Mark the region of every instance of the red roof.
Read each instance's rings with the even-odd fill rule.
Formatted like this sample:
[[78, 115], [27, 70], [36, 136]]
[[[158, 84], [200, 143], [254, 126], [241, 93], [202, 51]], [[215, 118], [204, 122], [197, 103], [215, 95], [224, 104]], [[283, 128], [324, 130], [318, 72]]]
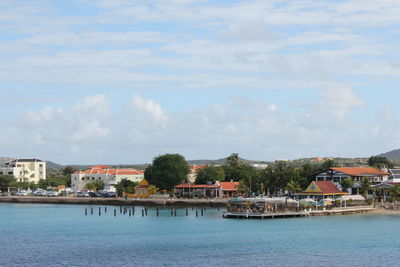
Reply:
[[216, 185], [200, 185], [192, 184], [184, 183], [186, 184], [181, 184], [174, 187], [177, 188], [217, 188], [220, 186]]
[[334, 183], [330, 180], [328, 181], [314, 181], [315, 184], [319, 187], [320, 191], [320, 193], [325, 194], [337, 194], [344, 193], [338, 189]]
[[388, 175], [390, 174], [379, 170], [375, 168], [369, 167], [343, 167], [341, 168], [330, 168], [333, 170], [337, 171], [353, 176], [376, 175]]
[[220, 185], [223, 191], [236, 191], [238, 186], [239, 186], [239, 182], [219, 182]]

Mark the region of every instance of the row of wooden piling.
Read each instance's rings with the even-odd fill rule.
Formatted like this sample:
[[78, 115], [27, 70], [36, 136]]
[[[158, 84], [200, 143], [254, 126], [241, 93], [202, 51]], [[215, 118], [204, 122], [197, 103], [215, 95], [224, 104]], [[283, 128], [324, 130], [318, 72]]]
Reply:
[[[128, 214], [129, 216], [130, 217], [135, 215], [135, 208], [134, 206], [130, 207], [124, 207], [120, 206], [119, 209], [119, 214], [124, 215]], [[196, 209], [195, 213], [196, 217], [203, 216], [204, 216], [204, 212], [207, 208], [201, 208], [199, 213], [199, 209]], [[148, 215], [148, 209], [144, 207], [141, 211], [141, 216], [144, 217]], [[171, 208], [170, 211], [171, 216], [177, 217], [177, 209], [175, 208]], [[160, 215], [160, 208], [156, 206], [156, 216], [159, 217]], [[102, 216], [102, 209], [100, 206], [98, 209], [98, 216]], [[117, 215], [117, 208], [114, 208], [113, 213], [114, 217], [118, 216]], [[187, 207], [185, 211], [185, 216], [189, 216], [189, 210]], [[94, 214], [94, 207], [90, 208], [90, 215]], [[88, 214], [88, 208], [85, 208], [85, 216], [89, 215]], [[107, 206], [105, 206], [104, 209], [104, 213], [107, 213]], [[194, 207], [192, 207], [192, 212], [194, 209]], [[217, 207], [217, 208], [219, 212], [219, 207]]]

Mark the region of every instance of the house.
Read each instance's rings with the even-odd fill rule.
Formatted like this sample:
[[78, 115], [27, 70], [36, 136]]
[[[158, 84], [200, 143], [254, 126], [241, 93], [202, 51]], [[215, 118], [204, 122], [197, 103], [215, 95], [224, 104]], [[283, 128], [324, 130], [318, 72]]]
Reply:
[[93, 182], [97, 180], [103, 181], [105, 185], [104, 190], [115, 191], [115, 187], [120, 181], [124, 179], [139, 183], [141, 181], [144, 179], [144, 171], [131, 168], [119, 169], [112, 168], [108, 166], [101, 165], [91, 166], [88, 170], [82, 171], [78, 171], [71, 174], [71, 186], [74, 192], [77, 192], [84, 189], [85, 185], [89, 182]]
[[326, 180], [328, 181], [314, 181], [310, 183], [310, 184], [304, 192], [298, 193], [296, 195], [304, 197], [312, 198], [321, 199], [328, 197], [335, 197], [344, 195], [348, 195], [348, 193], [347, 192], [343, 192], [337, 188], [337, 186], [330, 180]]
[[231, 198], [237, 193], [237, 189], [239, 185], [239, 182], [218, 182], [218, 181], [214, 184], [204, 184], [200, 185], [188, 183], [186, 183], [175, 186], [174, 191], [177, 194], [184, 196], [196, 196], [196, 195], [205, 197], [218, 198]]
[[232, 198], [237, 193], [238, 189], [240, 183], [231, 181], [232, 182], [216, 182], [216, 184], [220, 186], [220, 193], [219, 195], [224, 198]]
[[194, 183], [196, 179], [197, 175], [197, 172], [201, 169], [207, 167], [207, 165], [190, 165], [189, 168], [190, 168], [190, 172], [187, 176], [187, 182], [190, 183]]
[[14, 176], [17, 182], [31, 182], [38, 183], [40, 179], [46, 179], [46, 162], [36, 158], [31, 159], [19, 159], [11, 160], [5, 163], [3, 167], [0, 167], [0, 175], [10, 175]]

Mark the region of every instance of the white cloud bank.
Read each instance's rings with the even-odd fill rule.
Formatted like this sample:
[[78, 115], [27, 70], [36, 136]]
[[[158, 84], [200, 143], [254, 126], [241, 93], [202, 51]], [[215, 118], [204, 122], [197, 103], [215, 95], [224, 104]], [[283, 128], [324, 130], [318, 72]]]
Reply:
[[[362, 107], [363, 101], [349, 88], [329, 88], [322, 92], [319, 99], [304, 110], [293, 112], [284, 111], [274, 104], [251, 100], [246, 98], [239, 98], [203, 109], [177, 113], [166, 114], [161, 105], [152, 100], [135, 95], [121, 109], [112, 109], [112, 104], [102, 95], [89, 96], [73, 106], [64, 108], [47, 107], [37, 111], [27, 111], [20, 115], [16, 121], [10, 122], [0, 134], [0, 145], [4, 154], [15, 156], [36, 156], [65, 163], [137, 163], [150, 162], [153, 157], [166, 152], [181, 153], [189, 159], [202, 158], [219, 158], [238, 151], [242, 156], [263, 160], [272, 160], [278, 158], [294, 158], [302, 156], [367, 156], [378, 152], [367, 146], [371, 142], [380, 142], [382, 147], [394, 145], [389, 137], [395, 137], [389, 132], [398, 133], [400, 119], [386, 110], [380, 120], [353, 121], [346, 116], [354, 109]], [[391, 132], [385, 131], [386, 124], [390, 126]]]

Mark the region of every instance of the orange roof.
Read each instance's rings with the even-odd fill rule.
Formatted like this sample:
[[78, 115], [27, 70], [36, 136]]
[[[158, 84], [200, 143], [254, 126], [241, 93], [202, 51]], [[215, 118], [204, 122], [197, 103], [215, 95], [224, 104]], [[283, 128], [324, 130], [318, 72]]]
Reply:
[[239, 182], [219, 182], [219, 184], [221, 187], [223, 191], [236, 191], [238, 186], [239, 186]]
[[184, 183], [186, 184], [181, 184], [174, 187], [177, 188], [217, 188], [220, 186], [216, 185], [200, 185], [192, 184]]
[[340, 168], [330, 168], [333, 170], [337, 171], [353, 176], [376, 175], [388, 175], [390, 174], [379, 170], [375, 168], [369, 167], [342, 167]]

